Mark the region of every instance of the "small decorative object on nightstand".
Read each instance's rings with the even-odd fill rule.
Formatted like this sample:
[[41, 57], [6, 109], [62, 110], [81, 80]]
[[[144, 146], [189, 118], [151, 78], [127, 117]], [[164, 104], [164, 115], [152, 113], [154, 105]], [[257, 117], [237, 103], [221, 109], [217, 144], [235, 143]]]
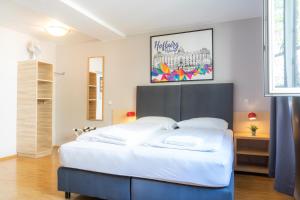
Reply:
[[269, 134], [258, 133], [255, 137], [250, 133], [241, 133], [237, 132], [239, 133], [234, 133], [235, 155], [235, 171], [246, 172], [258, 173], [263, 174], [268, 174], [269, 147]]
[[[256, 132], [258, 128], [256, 125], [251, 124], [249, 128], [251, 130], [252, 136], [255, 136], [256, 134]], [[252, 121], [256, 120], [256, 113], [252, 112], [248, 113], [248, 118], [251, 122]]]
[[256, 136], [256, 132], [258, 128], [256, 125], [250, 125], [249, 129], [251, 130], [252, 136]]

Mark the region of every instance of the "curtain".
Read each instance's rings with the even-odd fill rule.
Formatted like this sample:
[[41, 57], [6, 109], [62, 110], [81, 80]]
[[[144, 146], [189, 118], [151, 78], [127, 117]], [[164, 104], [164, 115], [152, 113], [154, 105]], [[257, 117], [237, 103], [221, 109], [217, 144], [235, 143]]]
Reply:
[[280, 192], [293, 196], [295, 184], [295, 152], [293, 135], [292, 122], [292, 116], [290, 102], [290, 97], [272, 97], [271, 102], [270, 130], [270, 149], [269, 172], [270, 176], [275, 178], [275, 189]]

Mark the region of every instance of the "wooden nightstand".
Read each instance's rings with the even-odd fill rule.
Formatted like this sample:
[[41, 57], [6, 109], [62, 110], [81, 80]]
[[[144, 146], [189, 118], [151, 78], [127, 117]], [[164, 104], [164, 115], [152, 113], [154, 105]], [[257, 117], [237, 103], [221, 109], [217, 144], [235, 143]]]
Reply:
[[270, 139], [269, 134], [265, 134], [259, 133], [255, 136], [250, 133], [241, 133], [237, 132], [239, 133], [234, 133], [235, 155], [235, 171], [244, 172], [248, 172], [264, 174], [268, 174], [269, 151], [269, 141]]

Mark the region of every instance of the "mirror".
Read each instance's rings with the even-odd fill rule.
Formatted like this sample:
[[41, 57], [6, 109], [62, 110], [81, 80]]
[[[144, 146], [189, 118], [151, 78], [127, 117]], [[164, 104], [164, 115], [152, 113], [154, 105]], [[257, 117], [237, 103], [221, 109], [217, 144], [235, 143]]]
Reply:
[[104, 81], [104, 57], [98, 56], [100, 57], [92, 57], [88, 58], [88, 107], [87, 111], [88, 113], [88, 117], [87, 115], [88, 120], [103, 120], [103, 103]]

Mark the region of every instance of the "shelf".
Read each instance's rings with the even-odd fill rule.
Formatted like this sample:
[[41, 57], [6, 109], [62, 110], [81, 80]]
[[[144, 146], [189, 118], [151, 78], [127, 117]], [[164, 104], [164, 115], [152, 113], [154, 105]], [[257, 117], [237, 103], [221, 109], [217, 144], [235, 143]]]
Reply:
[[97, 94], [96, 87], [91, 87], [90, 89], [89, 87], [88, 95], [88, 99], [96, 99]]
[[237, 166], [236, 164], [235, 171], [247, 172], [256, 173], [264, 174], [268, 174], [269, 171], [267, 166], [262, 166], [252, 165], [242, 164], [238, 164]]
[[[48, 81], [39, 81], [37, 87], [37, 97], [40, 98], [44, 98], [48, 99], [49, 97], [51, 100], [52, 96], [53, 83]], [[41, 80], [46, 80], [44, 79], [38, 79]]]
[[92, 72], [89, 72], [89, 74], [88, 81], [89, 79], [88, 84], [89, 85], [97, 85], [97, 74]]
[[248, 155], [259, 156], [263, 156], [267, 157], [269, 156], [269, 152], [267, 151], [260, 150], [250, 149], [240, 149], [242, 150], [237, 150], [237, 154], [240, 155]]
[[88, 114], [87, 116], [88, 120], [95, 120], [96, 118], [97, 102], [96, 97], [97, 99], [97, 74], [94, 72], [89, 72], [88, 79], [88, 95], [87, 100], [88, 98]]
[[44, 98], [38, 97], [37, 100], [52, 100], [52, 98]]
[[88, 108], [88, 120], [95, 120], [96, 118], [96, 107], [97, 109], [96, 104], [96, 99], [89, 99]]
[[49, 83], [53, 83], [53, 81], [51, 80], [42, 79], [38, 79], [38, 82], [44, 82]]
[[270, 138], [269, 134], [263, 133], [257, 133], [256, 136], [252, 136], [252, 134], [247, 132], [243, 132], [241, 133], [239, 132], [234, 134], [235, 139], [239, 139], [252, 140], [269, 140]]
[[44, 63], [42, 62], [38, 62], [38, 78], [36, 79], [41, 80], [53, 80], [53, 68], [51, 64]]

